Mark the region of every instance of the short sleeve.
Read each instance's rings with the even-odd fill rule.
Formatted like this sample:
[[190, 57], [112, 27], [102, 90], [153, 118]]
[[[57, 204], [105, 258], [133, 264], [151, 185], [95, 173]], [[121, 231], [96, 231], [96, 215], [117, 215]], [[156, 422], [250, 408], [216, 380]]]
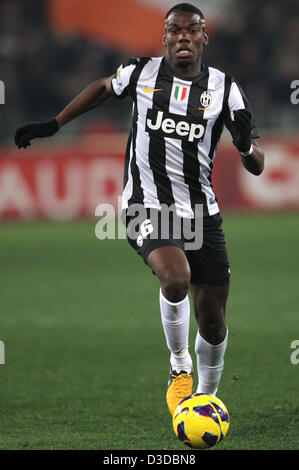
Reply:
[[227, 111], [225, 117], [225, 124], [232, 135], [232, 121], [234, 121], [234, 111], [241, 109], [246, 109], [250, 111], [252, 115], [252, 129], [251, 134], [253, 139], [259, 138], [259, 133], [256, 126], [255, 120], [252, 109], [248, 100], [244, 92], [239, 84], [234, 80], [232, 80], [231, 85], [230, 91], [228, 95], [227, 105]]
[[138, 59], [134, 58], [129, 58], [124, 64], [120, 65], [116, 73], [112, 79], [112, 88], [114, 95], [118, 98], [123, 99], [130, 94], [130, 89], [132, 74], [136, 67], [138, 63]]

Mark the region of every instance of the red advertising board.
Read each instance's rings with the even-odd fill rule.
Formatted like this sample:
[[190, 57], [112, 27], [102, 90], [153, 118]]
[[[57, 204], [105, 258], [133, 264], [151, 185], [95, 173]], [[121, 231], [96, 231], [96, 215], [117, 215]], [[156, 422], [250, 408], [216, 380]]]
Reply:
[[261, 144], [265, 154], [265, 167], [263, 173], [258, 176], [254, 176], [244, 169], [240, 161], [240, 157], [237, 151], [230, 145], [224, 146], [216, 158], [214, 178], [213, 180], [215, 189], [220, 205], [224, 209], [257, 210], [293, 210], [299, 209], [299, 140], [294, 138], [290, 139], [278, 139], [264, 140]]
[[0, 158], [0, 218], [10, 218], [35, 219], [39, 218], [52, 219], [74, 219], [94, 215], [96, 206], [101, 203], [117, 204], [117, 196], [122, 193], [123, 171], [123, 158], [119, 155], [100, 155], [89, 153], [76, 149], [69, 148], [61, 150], [40, 149], [20, 157], [20, 152], [16, 151], [5, 154], [4, 158]]
[[[118, 196], [122, 194], [124, 156], [119, 153], [112, 154], [79, 148], [46, 148], [38, 147], [34, 150], [0, 150], [0, 219], [9, 219], [14, 218], [28, 220], [34, 219], [69, 220], [85, 217], [94, 216], [97, 205], [103, 203], [113, 204], [117, 208]], [[230, 144], [225, 144], [220, 147], [215, 161], [212, 180], [213, 186], [222, 210], [236, 209], [241, 210], [282, 210], [299, 209], [299, 140], [284, 140], [280, 139], [263, 142], [266, 158], [265, 171], [259, 176], [250, 175], [241, 165], [239, 155]]]

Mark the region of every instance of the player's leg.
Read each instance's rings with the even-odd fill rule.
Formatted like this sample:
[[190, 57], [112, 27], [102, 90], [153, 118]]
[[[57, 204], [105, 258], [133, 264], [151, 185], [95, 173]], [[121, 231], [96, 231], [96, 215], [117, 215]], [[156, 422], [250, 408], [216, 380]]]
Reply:
[[191, 269], [191, 290], [193, 298], [194, 309], [198, 324], [198, 330], [195, 343], [195, 348], [199, 381], [198, 383], [197, 392], [202, 393], [216, 394], [224, 365], [224, 355], [227, 344], [227, 330], [225, 317], [226, 305], [229, 291], [230, 275], [230, 269], [224, 233], [222, 229], [222, 214], [217, 214], [203, 219], [203, 244], [200, 250], [187, 251], [186, 255]]
[[188, 261], [182, 249], [175, 246], [164, 246], [155, 249], [149, 253], [147, 260], [148, 264], [160, 280], [160, 305], [161, 317], [167, 345], [171, 353], [170, 358], [171, 368], [167, 394], [167, 402], [171, 415], [181, 399], [192, 393], [193, 379], [193, 375], [192, 360], [188, 348], [189, 337], [190, 307], [188, 293], [190, 286], [190, 269]]
[[195, 349], [197, 360], [198, 382], [197, 393], [206, 393], [216, 395], [223, 370], [225, 349], [227, 345], [228, 331], [226, 324], [225, 316], [226, 304], [229, 292], [229, 284], [222, 286], [215, 286], [204, 284], [192, 284], [191, 289], [194, 305], [194, 310], [198, 325], [198, 330], [195, 343]]
[[[161, 212], [153, 209], [147, 209], [145, 214], [141, 214], [145, 220], [139, 220], [135, 216], [129, 216], [125, 210], [122, 217], [127, 228], [128, 240], [131, 245], [143, 259], [160, 280], [160, 301], [162, 321], [168, 347], [171, 352], [171, 364], [175, 369], [180, 368], [182, 364], [189, 369], [191, 368], [190, 363], [191, 359], [188, 350], [190, 308], [188, 294], [190, 286], [190, 269], [188, 261], [182, 248], [180, 240], [174, 240], [171, 238], [172, 226], [169, 220], [169, 229], [168, 238], [163, 238], [162, 233]], [[143, 230], [146, 223], [147, 231]], [[135, 220], [139, 221], [136, 227]]]
[[188, 261], [182, 249], [175, 246], [163, 246], [150, 252], [147, 262], [160, 281], [160, 303], [161, 317], [167, 345], [171, 353], [171, 365], [174, 370], [178, 371], [184, 368], [190, 372], [192, 365], [191, 358], [188, 351], [190, 312], [190, 307], [188, 293], [190, 286], [190, 270]]
[[190, 311], [188, 292], [190, 288], [190, 266], [183, 249], [183, 241], [172, 237], [173, 225], [169, 222], [169, 232], [167, 237], [162, 237], [161, 212], [153, 209], [147, 209], [144, 220], [140, 220], [124, 211], [123, 216], [123, 221], [127, 227], [128, 241], [160, 280], [160, 303], [161, 317], [167, 345], [170, 351], [171, 370], [167, 394], [167, 401], [171, 414], [181, 399], [192, 393], [193, 375], [192, 360], [188, 350]]

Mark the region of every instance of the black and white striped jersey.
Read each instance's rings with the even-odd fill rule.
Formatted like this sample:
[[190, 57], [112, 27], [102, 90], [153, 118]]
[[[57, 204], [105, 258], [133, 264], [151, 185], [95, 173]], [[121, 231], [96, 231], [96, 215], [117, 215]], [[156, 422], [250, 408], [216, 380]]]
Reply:
[[[119, 68], [112, 80], [112, 87], [115, 95], [121, 99], [129, 95], [133, 99], [132, 124], [126, 152], [122, 208], [126, 209], [130, 204], [140, 203], [149, 208], [161, 208], [161, 204], [175, 205], [178, 216], [193, 218], [195, 204], [202, 204], [204, 216], [219, 213], [218, 203], [211, 184], [211, 173], [224, 123], [231, 132], [231, 125], [234, 110], [249, 108], [248, 101], [239, 85], [230, 77], [215, 68], [203, 66], [200, 74], [196, 77], [188, 78], [174, 74], [165, 57], [150, 58], [131, 59]], [[252, 138], [258, 137], [255, 125], [252, 132]]]

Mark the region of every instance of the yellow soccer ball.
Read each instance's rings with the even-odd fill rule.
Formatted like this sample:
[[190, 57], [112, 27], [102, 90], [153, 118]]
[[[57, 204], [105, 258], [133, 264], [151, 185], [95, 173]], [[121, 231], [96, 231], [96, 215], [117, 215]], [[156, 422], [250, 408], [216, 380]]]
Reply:
[[189, 447], [196, 449], [202, 449], [214, 446], [223, 440], [228, 430], [230, 420], [228, 410], [221, 400], [211, 395], [200, 393], [195, 393], [183, 399], [176, 408], [173, 415], [173, 429], [179, 440]]

